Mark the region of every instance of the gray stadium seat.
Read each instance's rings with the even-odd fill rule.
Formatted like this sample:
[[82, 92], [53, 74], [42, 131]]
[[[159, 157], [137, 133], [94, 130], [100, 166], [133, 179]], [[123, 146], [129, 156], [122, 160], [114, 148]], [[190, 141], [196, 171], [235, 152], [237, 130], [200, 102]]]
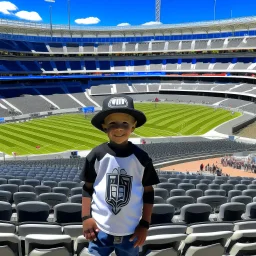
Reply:
[[185, 196], [186, 191], [183, 189], [174, 189], [170, 191], [170, 195], [171, 197], [176, 196]]
[[70, 202], [73, 203], [78, 203], [82, 204], [82, 194], [78, 195], [75, 195], [70, 197]]
[[51, 187], [50, 186], [38, 185], [40, 186], [35, 186], [35, 193], [38, 195], [45, 193], [50, 193], [51, 191]]
[[40, 181], [36, 179], [26, 179], [28, 180], [24, 180], [24, 185], [30, 185], [34, 187], [35, 187], [40, 185]]
[[0, 255], [7, 256], [19, 256], [20, 242], [19, 238], [15, 234], [9, 233], [0, 233], [0, 245], [1, 243], [0, 250]]
[[221, 185], [225, 183], [225, 180], [221, 179], [223, 180], [215, 180], [214, 179], [213, 184]]
[[200, 185], [201, 183], [206, 184], [208, 185], [212, 183], [213, 182], [209, 179], [201, 179], [200, 181]]
[[54, 187], [53, 189], [52, 187], [52, 192], [57, 193], [61, 193], [67, 196], [69, 196], [70, 190], [69, 188], [65, 187]]
[[246, 185], [250, 185], [251, 183], [251, 181], [249, 180], [241, 180], [240, 183]]
[[180, 217], [181, 221], [182, 221], [188, 224], [194, 223], [201, 222], [209, 221], [209, 217], [211, 212], [211, 208], [209, 205], [201, 203], [196, 203], [198, 204], [191, 204], [183, 206], [181, 209]]
[[232, 233], [234, 226], [234, 224], [229, 222], [210, 222], [206, 223], [194, 224], [188, 226], [186, 233], [188, 234], [195, 233], [205, 233], [212, 232], [227, 231], [231, 231]]
[[33, 186], [29, 185], [20, 185], [19, 188], [19, 192], [35, 192], [35, 188]]
[[56, 222], [61, 224], [66, 223], [78, 222], [80, 223], [82, 222], [81, 218], [82, 212], [82, 204], [74, 203], [62, 203], [55, 206], [54, 207], [54, 217]]
[[166, 204], [155, 204], [157, 205], [153, 205], [151, 220], [151, 225], [162, 224], [172, 223], [171, 222], [171, 221], [173, 217], [175, 210], [174, 206]]
[[12, 214], [12, 207], [10, 203], [6, 202], [0, 202], [0, 221], [10, 221]]
[[240, 196], [236, 196], [232, 198], [231, 197], [231, 202], [237, 202], [242, 203], [246, 205], [247, 205], [247, 204], [252, 202], [252, 198], [250, 196], [246, 196], [242, 195]]
[[182, 178], [182, 183], [190, 183], [190, 179], [185, 179], [187, 178], [183, 179]]
[[178, 256], [177, 249], [179, 246], [180, 242], [186, 238], [186, 234], [170, 234], [168, 235], [164, 235], [148, 236], [142, 248], [142, 255], [155, 256]]
[[157, 235], [172, 234], [185, 234], [187, 229], [187, 227], [186, 225], [176, 224], [171, 224], [167, 225], [163, 225], [150, 227], [147, 234], [149, 236]]
[[190, 189], [192, 190], [187, 190], [186, 192], [186, 196], [190, 196], [194, 198], [195, 202], [197, 199], [197, 198], [203, 196], [203, 191], [199, 189]]
[[251, 184], [247, 186], [247, 189], [251, 189], [256, 190], [256, 184]]
[[246, 205], [246, 210], [244, 214], [242, 216], [243, 219], [256, 219], [256, 202], [252, 202], [254, 203], [250, 203]]
[[230, 190], [228, 193], [228, 202], [230, 202], [233, 197], [242, 195], [242, 191], [238, 190]]
[[190, 179], [189, 182], [190, 183], [195, 185], [196, 187], [197, 183], [198, 185], [200, 181], [197, 179]]
[[161, 188], [154, 188], [154, 194], [155, 196], [159, 196], [166, 200], [169, 194], [169, 191], [165, 189]]
[[208, 185], [206, 184], [197, 184], [196, 187], [196, 189], [199, 189], [203, 191], [203, 192], [207, 190], [208, 190]]
[[169, 192], [173, 189], [176, 189], [177, 185], [174, 183], [170, 183], [166, 182], [168, 183], [161, 183], [157, 184], [157, 188], [160, 188], [168, 190]]
[[208, 187], [210, 190], [219, 190], [220, 189], [220, 185], [216, 184], [209, 184]]
[[0, 190], [0, 201], [2, 201], [12, 203], [12, 193], [8, 191], [4, 191]]
[[235, 189], [238, 190], [242, 191], [247, 189], [247, 185], [243, 184], [237, 184], [236, 186], [235, 184]]
[[51, 188], [59, 186], [57, 185], [59, 184], [55, 181], [44, 181], [43, 180], [42, 185], [51, 187]]
[[71, 196], [78, 195], [78, 194], [82, 194], [82, 187], [75, 187], [77, 188], [72, 188], [71, 191]]
[[230, 255], [235, 256], [253, 255], [255, 255], [256, 247], [256, 243], [236, 243], [232, 248], [230, 251]]
[[154, 196], [154, 204], [165, 204], [166, 203], [166, 199], [165, 201], [162, 197], [158, 196]]
[[9, 179], [8, 182], [8, 184], [12, 184], [19, 185], [17, 186], [23, 185], [23, 180], [19, 179]]
[[[72, 256], [73, 254], [73, 249], [70, 236], [66, 235], [44, 235], [33, 234], [31, 235], [27, 235], [25, 238], [25, 251], [26, 255], [32, 256], [36, 256], [40, 255], [41, 256], [45, 255], [46, 256], [51, 255]], [[52, 254], [49, 253], [51, 252]]]
[[174, 206], [175, 208], [176, 213], [180, 211], [180, 210], [184, 205], [191, 204], [195, 202], [194, 198], [190, 196], [175, 196], [168, 198], [166, 201], [166, 203]]
[[67, 202], [67, 196], [63, 195], [65, 194], [55, 193], [43, 193], [45, 194], [40, 194], [38, 197], [39, 200], [46, 203], [52, 208], [56, 205], [58, 204]]
[[245, 230], [252, 229], [256, 229], [256, 221], [254, 220], [247, 220], [243, 221], [239, 221], [234, 223], [234, 231], [239, 230]]
[[36, 201], [36, 194], [32, 192], [17, 192], [13, 194], [14, 204], [17, 205], [20, 203], [30, 201]]
[[[71, 189], [79, 186], [79, 183], [71, 181], [60, 181], [58, 184], [59, 187], [66, 187], [70, 189], [71, 191]], [[166, 181], [167, 183], [167, 180]]]
[[70, 236], [72, 238], [70, 239], [75, 239], [81, 235], [82, 233], [83, 235], [83, 225], [81, 224], [70, 224], [63, 226], [63, 233]]
[[[180, 254], [183, 255], [187, 255], [186, 253], [190, 247], [197, 247], [199, 248], [203, 246], [207, 246], [212, 245], [219, 244], [223, 247], [225, 246], [227, 239], [231, 238], [232, 232], [228, 231], [222, 231], [220, 232], [198, 233], [195, 233], [189, 234], [183, 242], [180, 248], [182, 253]], [[215, 254], [208, 254], [210, 253], [206, 254], [210, 256], [215, 256]], [[205, 251], [204, 254], [202, 255], [205, 255]]]
[[177, 185], [178, 187], [178, 183], [179, 185], [181, 183], [181, 179], [177, 178], [169, 178], [168, 181], [169, 183], [173, 183]]
[[247, 190], [242, 191], [242, 195], [250, 196], [250, 197], [254, 198], [256, 195], [256, 190], [247, 189]]
[[[17, 193], [18, 191], [18, 185], [14, 184], [2, 184], [4, 185], [0, 185], [0, 190], [4, 191], [8, 191], [12, 193], [12, 196], [16, 191]], [[13, 195], [11, 199], [11, 201], [13, 201]]]
[[203, 246], [193, 246], [189, 247], [185, 255], [186, 256], [203, 256], [207, 255], [212, 256], [223, 256], [225, 250], [223, 246], [217, 243], [215, 244], [214, 244]]
[[242, 219], [242, 214], [244, 214], [245, 210], [245, 205], [241, 203], [236, 203], [232, 202], [230, 203], [222, 204], [220, 207], [218, 216], [218, 220], [223, 221], [237, 221]]
[[235, 186], [236, 185], [243, 185], [238, 183], [240, 183], [240, 181], [238, 180], [229, 180], [228, 179], [227, 184], [231, 184]]
[[39, 202], [35, 201], [36, 202], [25, 202], [18, 204], [16, 208], [17, 214], [17, 218], [18, 222], [36, 221], [39, 222], [47, 222], [47, 217], [48, 219], [50, 209], [49, 205], [43, 202]]
[[229, 191], [234, 189], [234, 185], [225, 183], [225, 184], [220, 185], [220, 189], [221, 189], [226, 191], [226, 196], [228, 196], [228, 193]]
[[195, 185], [194, 184], [186, 183], [181, 183], [179, 184], [178, 185], [178, 189], [184, 189], [186, 191], [192, 189], [196, 188], [195, 187]]
[[212, 208], [214, 211], [223, 204], [227, 202], [227, 198], [223, 196], [220, 196], [216, 195], [214, 196], [206, 196], [200, 197], [197, 199], [197, 203], [202, 203], [207, 204], [212, 207]]
[[204, 194], [206, 196], [216, 195], [225, 196], [226, 195], [226, 191], [222, 190], [213, 190], [209, 189], [205, 191]]
[[7, 179], [3, 178], [0, 178], [0, 185], [5, 184], [7, 184]]
[[0, 222], [0, 233], [11, 233], [15, 234], [16, 232], [16, 228], [15, 224], [6, 222]]
[[159, 177], [159, 181], [162, 182], [168, 182], [168, 179], [164, 177]]

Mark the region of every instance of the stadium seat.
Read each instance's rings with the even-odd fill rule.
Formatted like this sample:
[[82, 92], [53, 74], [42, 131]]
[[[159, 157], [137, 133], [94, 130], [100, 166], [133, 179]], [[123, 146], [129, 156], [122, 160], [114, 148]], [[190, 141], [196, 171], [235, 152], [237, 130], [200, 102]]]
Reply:
[[54, 187], [53, 189], [52, 187], [52, 192], [57, 193], [61, 193], [67, 196], [68, 198], [70, 191], [70, 189], [66, 187]]
[[73, 249], [71, 240], [70, 236], [66, 235], [44, 235], [33, 234], [31, 235], [27, 235], [25, 238], [25, 254], [31, 256], [36, 256], [40, 255], [41, 256], [46, 255], [44, 256], [51, 255], [72, 256], [73, 254]]
[[246, 205], [246, 210], [244, 214], [242, 216], [243, 219], [256, 219], [256, 202], [252, 202], [254, 203], [250, 203]]
[[51, 181], [47, 180], [49, 181], [44, 181], [43, 180], [42, 185], [51, 187], [51, 190], [53, 187], [57, 187], [58, 185], [59, 184], [55, 181]]
[[12, 212], [12, 207], [10, 203], [6, 202], [0, 202], [0, 221], [9, 221], [11, 220]]
[[196, 203], [198, 204], [190, 204], [186, 205], [181, 208], [180, 216], [179, 217], [181, 221], [186, 223], [187, 224], [209, 221], [209, 217], [211, 212], [211, 208], [209, 205], [201, 203]]
[[26, 179], [28, 180], [24, 180], [24, 185], [30, 185], [34, 187], [35, 187], [40, 185], [40, 181], [36, 179]]
[[176, 189], [177, 185], [174, 183], [170, 183], [166, 182], [168, 183], [161, 183], [157, 184], [157, 188], [160, 188], [168, 190], [169, 192], [173, 189]]
[[0, 222], [0, 233], [11, 233], [15, 234], [16, 232], [16, 228], [15, 224], [3, 221], [4, 222]]
[[192, 189], [196, 188], [195, 187], [195, 185], [194, 184], [186, 183], [181, 183], [179, 184], [178, 185], [178, 189], [182, 189], [186, 191]]
[[249, 180], [241, 180], [240, 183], [244, 185], [250, 185], [251, 183], [251, 181]]
[[[79, 186], [80, 185], [76, 182], [68, 181], [60, 181], [58, 184], [59, 187], [66, 187], [70, 189], [71, 190], [73, 188], [75, 188]], [[167, 183], [167, 180], [166, 181]]]
[[197, 198], [203, 196], [203, 191], [199, 189], [190, 189], [192, 190], [187, 190], [186, 192], [186, 196], [190, 196], [194, 198], [195, 202], [197, 199]]
[[161, 183], [168, 182], [168, 179], [164, 177], [159, 177], [159, 180]]
[[162, 235], [148, 236], [143, 246], [141, 251], [142, 255], [155, 256], [162, 256], [160, 255], [166, 256], [164, 255], [173, 256], [178, 256], [177, 248], [179, 247], [180, 242], [186, 238], [186, 234], [164, 234], [166, 235]]
[[0, 185], [0, 192], [1, 190], [4, 191], [8, 191], [12, 193], [11, 202], [13, 202], [13, 194], [16, 192], [18, 192], [18, 185], [14, 184], [2, 184], [4, 185]]
[[204, 194], [205, 196], [209, 196], [216, 195], [225, 196], [226, 195], [226, 191], [222, 190], [215, 190], [209, 189], [205, 191]]
[[225, 183], [225, 184], [220, 185], [220, 189], [221, 189], [226, 191], [226, 196], [228, 196], [228, 193], [229, 191], [234, 189], [234, 185]]
[[205, 196], [197, 198], [197, 203], [200, 203], [207, 204], [212, 207], [213, 211], [216, 212], [216, 208], [217, 209], [223, 204], [227, 203], [227, 198], [223, 196], [220, 196], [217, 195], [213, 196]]
[[19, 256], [20, 248], [20, 242], [19, 238], [15, 234], [9, 233], [0, 233], [0, 245], [1, 243], [0, 250], [0, 255], [7, 256]]
[[3, 178], [0, 178], [0, 185], [5, 184], [7, 184], [7, 179]]
[[154, 194], [155, 196], [159, 196], [163, 198], [165, 200], [166, 200], [169, 194], [169, 191], [165, 189], [161, 188], [154, 188]]
[[50, 193], [51, 191], [51, 187], [50, 186], [38, 185], [40, 186], [35, 186], [35, 193], [38, 195], [45, 193]]
[[64, 226], [63, 227], [63, 233], [70, 236], [72, 238], [70, 239], [75, 239], [81, 235], [82, 233], [83, 235], [83, 225], [81, 224], [68, 224]]
[[71, 196], [77, 195], [78, 194], [82, 194], [82, 187], [75, 187], [77, 188], [72, 188], [71, 191]]
[[228, 193], [228, 202], [231, 202], [231, 200], [233, 197], [242, 195], [242, 191], [238, 190], [230, 190]]
[[166, 225], [152, 226], [149, 228], [147, 236], [170, 234], [185, 234], [187, 229], [187, 227], [186, 225], [178, 224], [168, 224], [170, 225]]
[[[70, 198], [70, 202], [73, 203], [78, 203], [82, 204], [82, 195], [81, 194], [79, 195], [80, 194], [72, 196]], [[163, 201], [164, 203], [164, 200]]]
[[193, 197], [189, 196], [175, 196], [168, 198], [166, 201], [166, 203], [174, 206], [175, 208], [175, 214], [179, 213], [181, 208], [185, 205], [194, 203], [195, 201]]
[[32, 201], [36, 201], [36, 194], [32, 192], [17, 192], [13, 194], [13, 196], [14, 204], [17, 205], [22, 202]]
[[235, 184], [235, 189], [238, 190], [242, 191], [247, 189], [247, 185], [243, 184], [237, 184], [236, 186]]
[[256, 243], [236, 243], [232, 248], [229, 255], [236, 256], [253, 255], [255, 254], [256, 248]]
[[14, 184], [18, 186], [23, 185], [23, 180], [19, 179], [9, 179], [8, 182], [8, 184]]
[[33, 186], [29, 185], [20, 185], [19, 188], [19, 192], [35, 192], [35, 188]]
[[169, 178], [168, 181], [170, 183], [172, 183], [176, 184], [177, 187], [179, 183], [180, 184], [181, 183], [181, 179], [177, 178]]
[[228, 179], [227, 184], [231, 184], [235, 186], [238, 185], [243, 185], [238, 183], [240, 183], [239, 180], [229, 180]]
[[174, 189], [170, 191], [170, 195], [171, 197], [176, 196], [185, 196], [186, 191], [183, 189]]
[[224, 184], [225, 182], [225, 180], [221, 179], [223, 180], [213, 180], [213, 184], [220, 185]]
[[[216, 245], [217, 244], [224, 248], [225, 245], [227, 240], [231, 237], [232, 233], [233, 232], [227, 231], [222, 231], [220, 232], [199, 233], [193, 233], [188, 235], [184, 241], [182, 243], [180, 248], [181, 250], [181, 255], [186, 255], [187, 251], [192, 247], [193, 248], [197, 247], [198, 249], [212, 245]], [[213, 254], [212, 253], [210, 255], [210, 249], [208, 252], [204, 250], [203, 253], [198, 255], [205, 255], [218, 256], [222, 256], [222, 254], [214, 254], [217, 251], [213, 250]]]
[[256, 197], [256, 190], [247, 189], [247, 190], [242, 191], [242, 195], [244, 195], [249, 196], [253, 198]]
[[81, 217], [82, 215], [82, 204], [74, 203], [61, 203], [59, 204], [54, 206], [54, 217], [56, 222], [60, 224], [69, 223], [81, 223], [82, 221]]
[[197, 183], [198, 185], [200, 181], [197, 179], [190, 179], [189, 182], [190, 183], [195, 185], [196, 187]]
[[218, 219], [220, 221], [237, 221], [242, 219], [242, 214], [244, 214], [245, 210], [245, 205], [241, 203], [236, 203], [232, 202], [230, 203], [226, 203], [221, 205], [219, 210]]
[[210, 222], [206, 223], [201, 223], [189, 225], [186, 232], [187, 234], [196, 233], [205, 233], [212, 232], [227, 231], [231, 231], [232, 233], [234, 226], [234, 224], [229, 222]]
[[199, 189], [203, 191], [204, 193], [207, 189], [208, 191], [208, 185], [206, 184], [200, 184], [202, 183], [196, 185], [196, 189]]
[[174, 215], [175, 210], [174, 206], [166, 204], [155, 204], [157, 205], [153, 205], [151, 220], [151, 225], [162, 224], [172, 223], [172, 219]]
[[52, 208], [56, 205], [62, 203], [64, 203], [68, 201], [67, 196], [63, 195], [65, 194], [55, 193], [42, 193], [44, 194], [40, 194], [38, 197], [39, 200], [46, 203]]
[[166, 203], [166, 199], [165, 201], [162, 197], [158, 196], [154, 196], [154, 204], [165, 204]]
[[8, 191], [1, 191], [0, 189], [0, 201], [2, 201], [12, 203], [12, 193]]
[[209, 190], [220, 190], [220, 185], [216, 184], [209, 184], [208, 186]]
[[37, 201], [33, 202], [26, 202], [20, 203], [16, 206], [17, 216], [17, 221], [20, 222], [36, 221], [39, 222], [47, 222], [47, 219], [49, 215], [50, 209], [49, 205], [45, 203], [41, 202], [35, 202]]
[[231, 198], [231, 202], [235, 202], [242, 203], [246, 205], [252, 202], [252, 197], [248, 196], [244, 196], [242, 195], [240, 196], [236, 196]]
[[256, 229], [256, 221], [254, 220], [245, 220], [243, 221], [239, 221], [234, 223], [234, 231], [239, 230], [243, 230]]
[[182, 179], [182, 183], [186, 184], [184, 183], [190, 183], [190, 179], [184, 178], [186, 179]]
[[247, 190], [248, 189], [256, 190], [256, 184], [251, 184], [247, 186]]

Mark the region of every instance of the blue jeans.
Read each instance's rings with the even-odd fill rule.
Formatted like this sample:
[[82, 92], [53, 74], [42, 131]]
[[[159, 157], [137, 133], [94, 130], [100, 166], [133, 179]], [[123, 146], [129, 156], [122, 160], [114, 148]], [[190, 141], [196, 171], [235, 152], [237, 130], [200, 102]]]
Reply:
[[139, 254], [139, 247], [133, 248], [135, 247], [133, 247], [136, 241], [136, 238], [134, 241], [130, 242], [129, 240], [132, 235], [124, 236], [122, 237], [122, 241], [114, 242], [114, 240], [115, 236], [107, 234], [103, 231], [99, 231], [97, 235], [97, 240], [95, 241], [90, 242], [89, 245], [88, 250], [90, 254], [97, 256], [109, 256], [114, 250], [117, 256], [138, 256]]

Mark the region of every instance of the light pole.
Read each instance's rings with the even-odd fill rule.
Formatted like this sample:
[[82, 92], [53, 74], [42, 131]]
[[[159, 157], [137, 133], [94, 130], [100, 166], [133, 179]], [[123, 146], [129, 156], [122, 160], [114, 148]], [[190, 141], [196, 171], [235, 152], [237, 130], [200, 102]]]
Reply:
[[216, 18], [216, 0], [214, 0], [214, 21]]
[[68, 25], [70, 31], [70, 0], [66, 0], [68, 1]]
[[[52, 6], [51, 4], [49, 8], [50, 14], [50, 33], [52, 37]], [[55, 0], [45, 0], [45, 2], [55, 3]]]

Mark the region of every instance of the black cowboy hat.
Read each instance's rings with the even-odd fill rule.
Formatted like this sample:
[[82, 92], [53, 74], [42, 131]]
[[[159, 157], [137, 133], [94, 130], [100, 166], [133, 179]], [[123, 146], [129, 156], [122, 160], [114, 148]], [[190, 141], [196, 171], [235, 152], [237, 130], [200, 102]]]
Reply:
[[115, 113], [125, 113], [130, 115], [134, 117], [134, 118], [137, 122], [136, 127], [139, 127], [143, 125], [146, 121], [146, 117], [144, 113], [138, 110], [134, 109], [134, 105], [133, 100], [132, 98], [126, 95], [120, 94], [116, 95], [113, 95], [106, 98], [103, 102], [102, 110], [95, 115], [92, 119], [91, 122], [93, 126], [102, 131], [103, 131], [102, 123], [103, 124], [104, 123], [104, 119], [109, 115]]

